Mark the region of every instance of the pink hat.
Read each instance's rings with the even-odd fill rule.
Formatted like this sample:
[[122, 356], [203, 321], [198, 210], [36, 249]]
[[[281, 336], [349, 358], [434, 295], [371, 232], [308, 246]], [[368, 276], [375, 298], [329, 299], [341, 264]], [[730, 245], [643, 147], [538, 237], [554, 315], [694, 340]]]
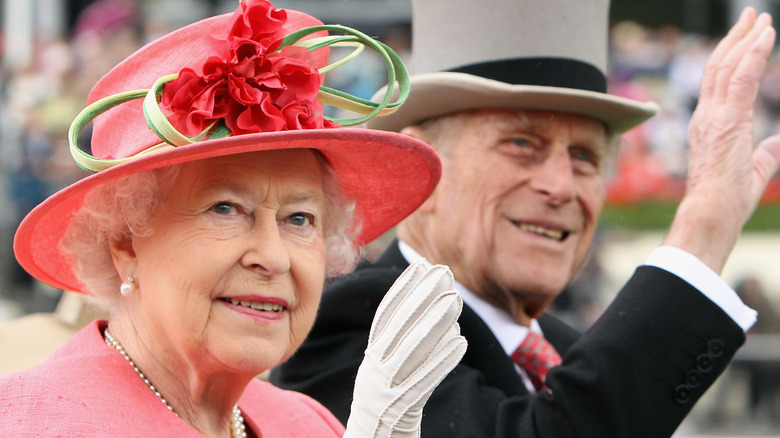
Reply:
[[[408, 94], [408, 77], [402, 63], [389, 48], [348, 27], [322, 25], [317, 19], [297, 11], [276, 9], [265, 0], [245, 0], [235, 12], [203, 20], [166, 35], [144, 46], [105, 75], [90, 92], [87, 108], [75, 119], [70, 132], [71, 152], [80, 166], [95, 173], [52, 195], [28, 214], [15, 233], [14, 250], [19, 263], [34, 277], [57, 288], [78, 291], [84, 289], [72, 271], [70, 259], [57, 248], [87, 192], [100, 184], [137, 172], [219, 156], [266, 150], [308, 148], [320, 151], [338, 175], [344, 194], [356, 203], [356, 213], [363, 227], [357, 243], [366, 244], [381, 235], [417, 208], [435, 188], [440, 176], [440, 163], [434, 151], [423, 142], [395, 133], [339, 126], [361, 123], [377, 114], [392, 112]], [[377, 105], [322, 86], [322, 73], [340, 64], [326, 65], [329, 44], [356, 46], [355, 54], [368, 45], [387, 61], [389, 83], [397, 82], [402, 89], [399, 101], [390, 104], [391, 91], [384, 102]], [[364, 113], [364, 117], [352, 119], [330, 119], [322, 115], [323, 102]], [[75, 147], [79, 131], [94, 118], [90, 154]], [[347, 35], [326, 36], [330, 29]]]

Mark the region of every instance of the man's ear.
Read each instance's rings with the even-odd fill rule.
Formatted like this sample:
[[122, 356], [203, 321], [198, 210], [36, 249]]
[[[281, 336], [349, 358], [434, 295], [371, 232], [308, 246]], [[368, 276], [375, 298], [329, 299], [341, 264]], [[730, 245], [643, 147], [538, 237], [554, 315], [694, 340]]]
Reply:
[[[417, 126], [407, 126], [400, 131], [400, 133], [414, 138], [430, 144], [428, 140], [424, 134], [424, 131]], [[429, 213], [434, 212], [435, 203], [435, 199], [438, 191], [434, 189], [430, 196], [417, 208], [416, 212]]]
[[422, 141], [427, 142], [427, 139], [425, 138], [423, 130], [417, 126], [413, 125], [412, 126], [408, 126], [402, 129], [400, 133], [417, 139]]
[[133, 276], [136, 270], [137, 260], [132, 237], [128, 237], [120, 241], [109, 241], [109, 247], [114, 265], [121, 279], [124, 279]]

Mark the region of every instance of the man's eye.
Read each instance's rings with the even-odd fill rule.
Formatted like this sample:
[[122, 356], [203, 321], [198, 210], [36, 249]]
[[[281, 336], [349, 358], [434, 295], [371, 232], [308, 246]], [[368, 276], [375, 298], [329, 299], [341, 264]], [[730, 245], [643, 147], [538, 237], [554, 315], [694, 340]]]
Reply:
[[233, 213], [237, 210], [234, 205], [228, 202], [220, 202], [213, 205], [210, 210], [218, 214], [225, 215]]
[[523, 148], [529, 147], [530, 145], [529, 141], [525, 138], [512, 138], [511, 143], [515, 146], [517, 146]]
[[572, 154], [572, 158], [577, 161], [587, 162], [591, 162], [592, 161], [592, 157], [588, 154], [580, 152], [576, 152]]
[[575, 149], [570, 152], [571, 159], [575, 168], [584, 173], [589, 174], [594, 174], [600, 170], [600, 157], [596, 154], [587, 150], [581, 150]]
[[570, 155], [574, 161], [590, 163], [594, 165], [598, 165], [599, 161], [599, 157], [594, 153], [586, 149], [575, 148], [570, 150]]
[[302, 213], [294, 213], [288, 217], [288, 222], [293, 225], [302, 227], [311, 225], [313, 219], [310, 214]]

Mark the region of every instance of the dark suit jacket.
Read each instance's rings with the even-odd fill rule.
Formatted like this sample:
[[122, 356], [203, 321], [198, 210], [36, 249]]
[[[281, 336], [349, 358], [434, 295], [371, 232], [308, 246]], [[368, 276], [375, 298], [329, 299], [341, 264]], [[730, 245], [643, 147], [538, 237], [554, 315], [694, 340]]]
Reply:
[[[546, 381], [553, 393], [529, 394], [509, 359], [488, 326], [466, 305], [459, 320], [462, 335], [468, 340], [468, 349], [463, 359], [434, 392], [423, 411], [422, 437], [669, 437], [702, 394], [725, 368], [738, 347], [745, 341], [744, 333], [723, 311], [683, 280], [661, 269], [645, 266], [639, 268], [601, 318], [575, 342], [576, 332], [555, 318], [546, 315], [538, 319], [545, 335], [563, 356], [563, 365], [551, 369]], [[353, 273], [338, 279], [326, 289], [315, 325], [309, 337], [291, 359], [271, 373], [271, 382], [281, 387], [306, 393], [323, 403], [344, 423], [349, 414], [355, 375], [361, 362], [374, 312], [385, 293], [407, 265], [395, 241], [375, 264], [363, 263]]]

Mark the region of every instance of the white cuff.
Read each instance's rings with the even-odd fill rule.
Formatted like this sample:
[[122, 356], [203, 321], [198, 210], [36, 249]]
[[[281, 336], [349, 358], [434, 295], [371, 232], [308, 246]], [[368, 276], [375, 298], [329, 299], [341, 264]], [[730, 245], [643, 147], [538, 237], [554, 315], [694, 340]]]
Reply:
[[647, 259], [645, 264], [663, 269], [679, 277], [697, 289], [725, 312], [746, 332], [755, 324], [757, 317], [757, 312], [745, 305], [732, 288], [717, 274], [695, 256], [679, 248], [668, 246], [661, 246], [653, 251]]

